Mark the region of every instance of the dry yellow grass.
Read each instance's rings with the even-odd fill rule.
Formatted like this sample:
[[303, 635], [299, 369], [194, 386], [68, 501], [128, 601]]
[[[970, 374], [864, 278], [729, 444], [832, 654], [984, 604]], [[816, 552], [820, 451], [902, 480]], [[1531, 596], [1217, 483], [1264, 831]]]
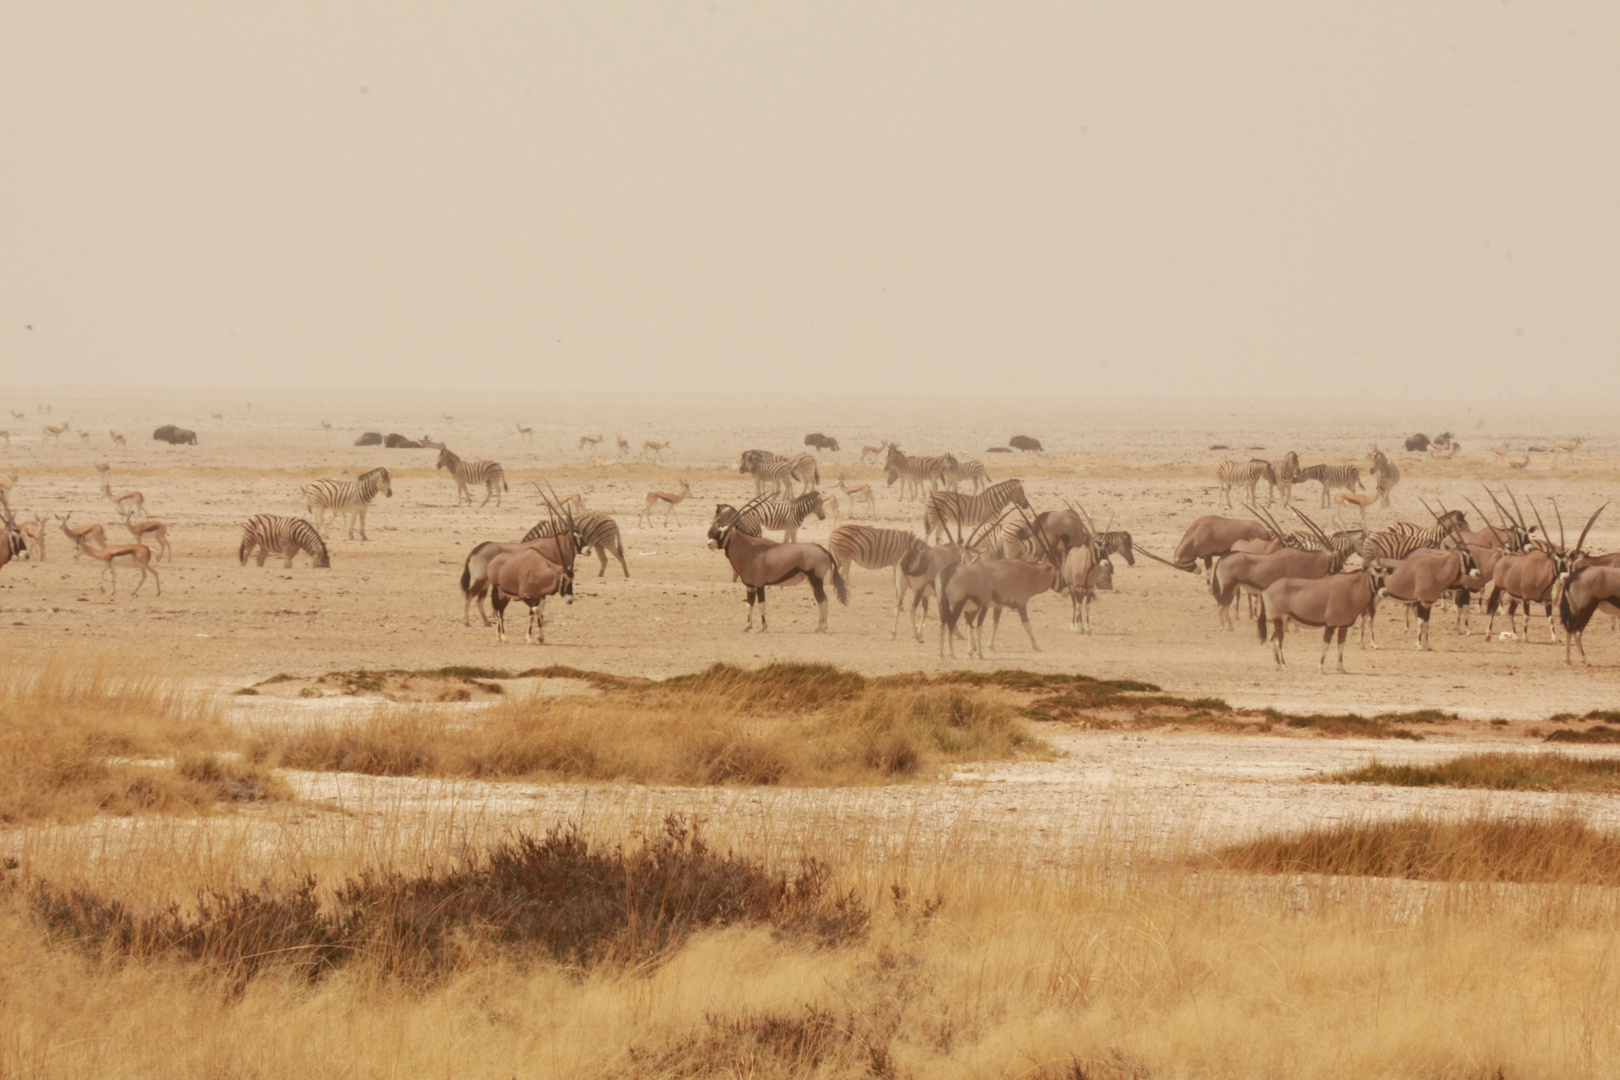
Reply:
[[220, 801], [246, 801], [275, 796], [283, 790], [262, 767], [222, 755], [237, 742], [213, 703], [185, 689], [177, 678], [119, 666], [111, 659], [67, 656], [33, 669], [9, 661], [0, 675], [0, 824], [43, 819], [70, 820], [98, 812], [192, 811], [205, 809]]

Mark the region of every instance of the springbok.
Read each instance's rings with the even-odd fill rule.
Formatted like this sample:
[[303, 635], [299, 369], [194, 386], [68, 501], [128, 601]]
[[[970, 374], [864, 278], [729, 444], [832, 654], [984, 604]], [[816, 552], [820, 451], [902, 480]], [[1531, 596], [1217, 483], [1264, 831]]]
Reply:
[[223, 412], [211, 412], [211, 417], [216, 420], [223, 420]]
[[32, 559], [40, 564], [46, 561], [45, 539], [46, 531], [43, 521], [36, 511], [32, 521], [24, 521], [16, 523], [16, 528], [22, 535], [28, 547]]
[[1345, 491], [1335, 493], [1333, 497], [1335, 505], [1335, 522], [1339, 523], [1340, 513], [1345, 506], [1355, 506], [1358, 511], [1358, 518], [1361, 525], [1365, 528], [1365, 511], [1367, 507], [1380, 501], [1382, 497], [1378, 491], [1363, 493]]
[[1361, 569], [1314, 579], [1283, 578], [1268, 586], [1261, 594], [1258, 629], [1261, 644], [1266, 643], [1269, 623], [1275, 661], [1279, 668], [1286, 666], [1283, 648], [1284, 630], [1290, 619], [1303, 626], [1323, 629], [1323, 650], [1318, 667], [1325, 671], [1325, 662], [1335, 631], [1338, 639], [1338, 671], [1344, 674], [1344, 646], [1349, 628], [1373, 608], [1382, 569], [1369, 565]]
[[333, 425], [328, 421], [323, 419], [319, 422], [324, 430], [329, 433], [333, 431]]
[[661, 453], [670, 448], [670, 443], [648, 440], [644, 442], [641, 456], [641, 460], [647, 460], [650, 454], [653, 464], [661, 464]]
[[618, 453], [622, 456], [628, 453], [630, 449], [630, 444], [628, 440], [621, 435], [616, 435]]
[[1514, 460], [1512, 459], [1508, 460], [1507, 465], [1510, 470], [1523, 470], [1527, 469], [1530, 459], [1529, 453], [1526, 453], [1518, 459]]
[[95, 466], [100, 474], [103, 494], [113, 503], [120, 513], [127, 517], [137, 508], [145, 517], [144, 496], [140, 491], [132, 490], [115, 495], [110, 488], [110, 463], [100, 463]]
[[517, 432], [520, 436], [531, 441], [533, 440], [533, 426], [526, 427], [521, 424], [515, 424]]
[[855, 509], [862, 501], [866, 504], [870, 515], [875, 517], [875, 502], [873, 490], [871, 484], [859, 484], [847, 487], [844, 475], [840, 475], [837, 488], [848, 497], [851, 509], [851, 514], [853, 518]]
[[70, 422], [64, 422], [64, 424], [59, 426], [49, 425], [42, 428], [45, 437], [54, 439], [59, 443], [60, 436], [71, 428]]
[[4, 493], [8, 498], [20, 475], [16, 471], [12, 471], [4, 476], [0, 476], [0, 493]]
[[115, 431], [109, 430], [109, 435], [113, 444], [120, 447], [126, 446], [126, 439], [124, 435]]
[[83, 540], [93, 540], [98, 547], [106, 547], [105, 531], [99, 523], [80, 527], [69, 526], [68, 522], [72, 512], [65, 515], [58, 514], [54, 515], [59, 522], [61, 530], [76, 547]]
[[[737, 511], [726, 505], [717, 507], [715, 519], [708, 530], [709, 546], [724, 553], [732, 568], [747, 590], [748, 612], [745, 632], [751, 631], [755, 604], [759, 606], [762, 634], [766, 629], [766, 587], [789, 584], [802, 577], [807, 578], [818, 606], [819, 615], [816, 633], [826, 633], [828, 606], [825, 584], [829, 577], [839, 602], [846, 606], [848, 602], [847, 585], [831, 552], [817, 543], [781, 543], [743, 533], [735, 525], [763, 501], [763, 497], [757, 497]], [[721, 511], [732, 511], [729, 520]]]
[[85, 536], [77, 539], [77, 553], [86, 554], [104, 564], [101, 579], [101, 591], [106, 592], [106, 575], [111, 574], [113, 583], [112, 596], [116, 598], [116, 568], [132, 566], [140, 570], [142, 577], [130, 596], [137, 595], [149, 573], [156, 584], [156, 594], [161, 597], [161, 581], [156, 571], [151, 565], [151, 552], [147, 546], [139, 543], [109, 546], [92, 546]]
[[666, 506], [664, 525], [668, 526], [671, 515], [674, 515], [676, 524], [679, 524], [677, 508], [691, 493], [688, 481], [681, 479], [681, 491], [676, 493], [657, 491], [652, 491], [647, 494], [638, 525], [646, 525], [650, 528], [650, 515], [660, 503]]
[[1508, 449], [1505, 443], [1492, 447], [1492, 452], [1495, 456], [1497, 464], [1501, 466], [1505, 466], [1509, 460], [1508, 455]]
[[877, 445], [866, 444], [862, 446], [860, 457], [861, 464], [866, 464], [870, 456], [872, 464], [876, 464], [880, 456], [884, 454], [887, 447], [887, 443], [881, 443]]
[[587, 446], [594, 447], [603, 441], [603, 437], [600, 434], [593, 436], [586, 435], [579, 438], [578, 448], [583, 451]]
[[172, 563], [172, 551], [167, 538], [167, 525], [162, 522], [150, 519], [140, 522], [133, 522], [131, 512], [125, 511], [123, 521], [137, 543], [146, 543], [146, 538], [149, 534], [155, 538], [159, 546], [158, 560], [162, 561], [166, 558]]
[[1556, 468], [1561, 455], [1568, 455], [1571, 464], [1575, 463], [1576, 452], [1582, 444], [1583, 439], [1579, 437], [1572, 440], [1555, 444], [1552, 449], [1552, 467]]

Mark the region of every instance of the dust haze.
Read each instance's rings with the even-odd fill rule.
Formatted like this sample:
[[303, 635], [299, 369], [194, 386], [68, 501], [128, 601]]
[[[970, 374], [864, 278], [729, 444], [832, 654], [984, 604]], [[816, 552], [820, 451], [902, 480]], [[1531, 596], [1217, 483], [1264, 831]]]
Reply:
[[1619, 396], [1620, 172], [1620, 10], [1611, 5], [903, 4], [574, 6], [200, 5], [158, 2], [129, 7], [0, 4], [0, 378], [8, 385], [417, 389], [536, 399], [576, 391], [807, 393], [1517, 398]]

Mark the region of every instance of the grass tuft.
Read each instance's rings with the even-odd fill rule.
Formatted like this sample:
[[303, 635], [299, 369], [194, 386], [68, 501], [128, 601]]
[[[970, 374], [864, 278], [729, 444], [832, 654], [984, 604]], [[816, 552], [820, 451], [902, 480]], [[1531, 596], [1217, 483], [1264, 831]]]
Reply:
[[1571, 729], [1560, 729], [1547, 735], [1545, 741], [1559, 743], [1603, 744], [1620, 743], [1620, 729], [1602, 724], [1595, 724], [1583, 731], [1578, 731]]
[[1620, 791], [1620, 759], [1585, 759], [1564, 754], [1491, 752], [1465, 755], [1433, 765], [1393, 765], [1374, 761], [1365, 766], [1326, 775], [1320, 781], [1331, 783], [1360, 783], [1418, 787], [1433, 786], [1498, 790], [1574, 791]]

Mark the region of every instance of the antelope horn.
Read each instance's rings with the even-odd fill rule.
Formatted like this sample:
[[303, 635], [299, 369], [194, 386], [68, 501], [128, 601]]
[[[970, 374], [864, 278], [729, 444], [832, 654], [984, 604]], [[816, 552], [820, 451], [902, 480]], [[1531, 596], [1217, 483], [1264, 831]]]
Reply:
[[1561, 549], [1565, 548], [1566, 537], [1564, 527], [1561, 518], [1561, 511], [1554, 496], [1551, 501], [1552, 501], [1555, 511], [1556, 519], [1560, 527], [1560, 536], [1559, 545]]
[[1439, 516], [1422, 497], [1418, 497], [1420, 502], [1436, 521], [1438, 525], [1440, 521]]
[[1504, 489], [1508, 495], [1512, 504], [1519, 525], [1522, 530], [1527, 533], [1529, 532], [1528, 524], [1522, 513], [1521, 509], [1517, 503], [1516, 496], [1512, 493], [1510, 488], [1504, 486]]
[[1483, 522], [1488, 526], [1490, 525], [1488, 517], [1473, 501], [1470, 497], [1465, 496], [1465, 499], [1480, 517]]
[[1596, 510], [1582, 532], [1575, 548], [1575, 553], [1579, 553], [1581, 550], [1588, 533], [1597, 518], [1609, 504], [1607, 502]]
[[1312, 519], [1301, 510], [1296, 507], [1289, 507], [1298, 517], [1304, 521], [1307, 525], [1328, 548], [1332, 549], [1331, 539]]
[[1486, 493], [1492, 498], [1493, 502], [1497, 507], [1500, 515], [1500, 519], [1502, 523], [1502, 527], [1506, 527], [1512, 523], [1510, 516], [1499, 500], [1489, 488], [1485, 486]]
[[1533, 498], [1527, 495], [1527, 501], [1531, 506], [1543, 535], [1543, 537], [1550, 537], [1546, 529], [1538, 509], [1534, 503]]
[[1155, 554], [1139, 544], [1134, 544], [1134, 550], [1153, 560], [1183, 572], [1196, 573], [1197, 569], [1196, 559], [1192, 564], [1178, 564]]

